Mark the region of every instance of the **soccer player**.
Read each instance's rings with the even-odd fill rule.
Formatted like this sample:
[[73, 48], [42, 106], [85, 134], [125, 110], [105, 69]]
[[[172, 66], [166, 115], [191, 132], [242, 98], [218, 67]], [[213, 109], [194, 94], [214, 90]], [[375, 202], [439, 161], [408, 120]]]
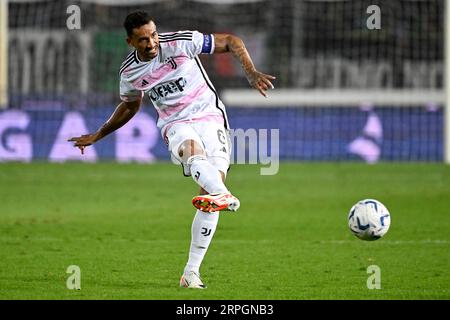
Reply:
[[231, 194], [224, 183], [230, 163], [231, 145], [228, 132], [229, 128], [225, 108], [198, 58], [199, 54], [216, 54], [229, 52], [239, 60], [250, 84], [265, 97], [268, 89], [273, 87], [271, 80], [276, 78], [257, 71], [241, 39], [231, 34], [203, 34], [197, 31], [182, 31], [158, 34], [154, 20], [144, 11], [130, 13], [126, 18], [124, 24], [127, 34], [127, 43], [136, 49], [126, 57], [119, 70], [121, 102], [108, 120], [94, 133], [68, 139], [83, 152], [84, 148], [93, 144], [124, 125], [138, 112], [144, 94], [148, 97], [158, 113], [157, 125], [167, 145], [172, 158], [182, 164], [184, 176], [191, 176], [200, 187], [200, 195], [193, 198], [192, 203], [197, 209], [192, 225], [189, 258], [180, 281], [180, 286], [191, 288], [206, 288], [201, 279], [199, 269], [216, 229], [219, 217], [219, 211], [236, 211], [240, 205], [239, 200]]

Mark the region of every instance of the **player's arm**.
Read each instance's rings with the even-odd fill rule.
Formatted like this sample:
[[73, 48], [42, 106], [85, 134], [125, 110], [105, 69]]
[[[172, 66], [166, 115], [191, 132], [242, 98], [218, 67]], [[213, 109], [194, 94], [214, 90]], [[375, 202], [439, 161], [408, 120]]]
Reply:
[[89, 134], [71, 138], [67, 141], [74, 142], [74, 147], [80, 148], [82, 154], [85, 147], [93, 144], [121, 127], [127, 123], [138, 111], [140, 107], [141, 103], [141, 99], [138, 100], [129, 102], [123, 101], [118, 105], [113, 113], [109, 119], [94, 133]]
[[264, 74], [256, 70], [251, 58], [243, 42], [239, 37], [229, 34], [214, 34], [214, 53], [224, 53], [229, 52], [240, 61], [243, 69], [250, 84], [260, 92], [263, 96], [267, 97], [266, 91], [270, 88], [273, 89], [274, 87], [270, 80], [275, 80], [275, 76]]

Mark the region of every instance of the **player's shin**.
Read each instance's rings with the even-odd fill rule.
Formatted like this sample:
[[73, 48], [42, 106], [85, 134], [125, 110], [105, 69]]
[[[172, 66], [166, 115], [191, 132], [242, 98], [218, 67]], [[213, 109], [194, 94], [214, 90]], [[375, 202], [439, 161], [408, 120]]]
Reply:
[[185, 268], [185, 272], [193, 271], [199, 274], [199, 269], [215, 232], [219, 218], [219, 212], [205, 213], [199, 210], [197, 210], [196, 214], [193, 221], [191, 232], [191, 243], [189, 255], [189, 259]]
[[222, 180], [220, 172], [211, 164], [209, 162], [206, 157], [197, 155], [198, 156], [193, 156], [188, 159], [188, 165], [190, 165], [191, 174], [195, 182], [201, 186], [206, 191], [211, 194], [218, 193], [229, 193], [228, 189], [227, 189]]

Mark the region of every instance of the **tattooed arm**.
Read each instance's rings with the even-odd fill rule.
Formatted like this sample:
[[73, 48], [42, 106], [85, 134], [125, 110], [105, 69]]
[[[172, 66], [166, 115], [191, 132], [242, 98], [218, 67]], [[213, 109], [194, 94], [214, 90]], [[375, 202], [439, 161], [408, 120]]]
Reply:
[[269, 89], [273, 89], [274, 87], [270, 80], [275, 80], [275, 77], [270, 75], [264, 74], [256, 70], [251, 58], [243, 42], [239, 37], [229, 34], [214, 34], [214, 42], [215, 44], [214, 53], [220, 53], [231, 52], [241, 63], [242, 67], [251, 86], [255, 88], [265, 97], [267, 97], [266, 91]]

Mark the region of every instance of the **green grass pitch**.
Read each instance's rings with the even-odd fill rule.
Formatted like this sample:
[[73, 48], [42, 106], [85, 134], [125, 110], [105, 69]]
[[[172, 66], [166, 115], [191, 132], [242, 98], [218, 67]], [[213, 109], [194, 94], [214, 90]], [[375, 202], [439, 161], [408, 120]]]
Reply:
[[[287, 299], [450, 299], [450, 167], [440, 164], [385, 164], [369, 165], [357, 163], [281, 163], [279, 173], [273, 176], [260, 176], [260, 165], [234, 165], [230, 171], [228, 186], [241, 201], [239, 213], [221, 213], [218, 229], [202, 266], [202, 277], [209, 288], [205, 290], [182, 289], [178, 287], [178, 281], [187, 258], [192, 220], [195, 211], [190, 202], [198, 189], [192, 179], [183, 177], [180, 168], [170, 163], [148, 165], [103, 163], [97, 164], [48, 164], [44, 163], [22, 164], [0, 164], [0, 299]], [[391, 212], [391, 228], [385, 237], [374, 242], [365, 242], [353, 236], [347, 228], [347, 213], [354, 202], [365, 198], [375, 198], [384, 203]], [[67, 267], [75, 264], [81, 268], [81, 291], [66, 289]], [[367, 289], [367, 267], [377, 264], [381, 271], [381, 289]]]

